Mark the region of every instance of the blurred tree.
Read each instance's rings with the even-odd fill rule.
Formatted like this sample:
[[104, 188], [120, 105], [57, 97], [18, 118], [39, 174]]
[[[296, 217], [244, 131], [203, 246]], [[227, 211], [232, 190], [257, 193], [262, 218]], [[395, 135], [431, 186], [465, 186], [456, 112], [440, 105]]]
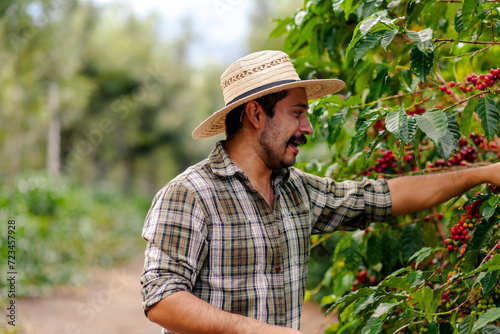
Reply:
[[[186, 33], [172, 41], [163, 41], [156, 33], [157, 19], [154, 15], [144, 19], [138, 19], [128, 7], [116, 5], [97, 8], [88, 2], [47, 0], [36, 1], [4, 1], [0, 6], [0, 88], [0, 107], [1, 113], [0, 138], [4, 159], [0, 163], [0, 169], [11, 179], [23, 170], [50, 168], [56, 173], [60, 170], [80, 182], [90, 183], [106, 179], [122, 183], [127, 191], [138, 189], [150, 194], [187, 166], [206, 156], [207, 147], [205, 143], [193, 147], [190, 133], [206, 113], [212, 113], [221, 103], [220, 93], [214, 94], [213, 81], [196, 72], [185, 60], [191, 36], [188, 20], [184, 22]], [[211, 79], [219, 66], [207, 66], [203, 70], [212, 70]]]
[[270, 33], [276, 25], [273, 18], [280, 17], [285, 17], [291, 15], [297, 10], [302, 7], [303, 1], [299, 0], [287, 1], [281, 0], [272, 2], [263, 0], [255, 0], [253, 3], [252, 11], [250, 15], [250, 32], [247, 39], [250, 52], [263, 50], [267, 49], [278, 50], [282, 49], [284, 37], [270, 38]]

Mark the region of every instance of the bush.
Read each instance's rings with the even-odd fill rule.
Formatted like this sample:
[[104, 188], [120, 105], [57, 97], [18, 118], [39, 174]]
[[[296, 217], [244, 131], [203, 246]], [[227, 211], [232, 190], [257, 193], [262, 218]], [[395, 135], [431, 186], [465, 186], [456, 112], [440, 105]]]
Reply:
[[[303, 7], [294, 16], [279, 20], [272, 36], [286, 35], [284, 51], [290, 54], [301, 78], [340, 78], [346, 82], [346, 88], [339, 94], [314, 101], [310, 107], [310, 119], [315, 132], [309, 140], [309, 159], [300, 163], [299, 167], [312, 173], [337, 179], [390, 178], [402, 175], [433, 173], [488, 164], [499, 159], [500, 71], [498, 67], [500, 30], [499, 1], [404, 0], [386, 1], [306, 0]], [[340, 322], [328, 329], [326, 333], [497, 333], [500, 315], [500, 256], [498, 230], [500, 222], [500, 196], [496, 188], [485, 185], [428, 211], [392, 219], [390, 224], [374, 224], [365, 231], [338, 234], [334, 237], [336, 246], [329, 251], [330, 266], [318, 265], [325, 262], [328, 238], [314, 237], [313, 243], [324, 249], [320, 253], [312, 252], [312, 276], [308, 286], [325, 305], [338, 312]]]
[[[48, 293], [54, 286], [70, 284], [77, 285], [85, 282], [89, 266], [109, 266], [142, 252], [144, 245], [140, 235], [148, 204], [142, 200], [126, 198], [114, 185], [105, 183], [91, 187], [79, 187], [72, 185], [66, 178], [52, 178], [40, 173], [31, 173], [18, 179], [14, 193], [8, 196], [5, 184], [0, 185], [0, 218], [3, 224], [0, 242], [2, 268], [6, 268], [9, 248], [8, 241], [7, 222], [15, 219], [15, 263], [17, 275], [16, 290], [16, 297], [27, 296], [35, 296]], [[0, 285], [1, 295], [5, 297], [6, 282], [1, 281]]]

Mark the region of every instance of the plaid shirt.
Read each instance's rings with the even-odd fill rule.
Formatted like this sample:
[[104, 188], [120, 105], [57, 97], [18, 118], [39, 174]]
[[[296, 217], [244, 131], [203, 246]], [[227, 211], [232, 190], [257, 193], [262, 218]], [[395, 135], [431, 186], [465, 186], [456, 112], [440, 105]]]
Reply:
[[306, 285], [311, 234], [329, 233], [339, 229], [350, 230], [367, 227], [370, 222], [386, 222], [391, 215], [391, 200], [386, 180], [377, 181], [365, 179], [360, 182], [351, 181], [337, 182], [305, 173], [295, 168], [276, 170], [272, 176], [272, 183], [275, 193], [274, 208], [270, 208], [264, 198], [254, 189], [246, 175], [231, 161], [220, 141], [208, 158], [185, 171], [159, 191], [146, 218], [142, 236], [147, 242], [144, 271], [141, 279], [144, 311], [164, 298], [177, 291], [189, 291], [200, 298], [220, 309], [254, 318], [272, 324], [298, 329]]

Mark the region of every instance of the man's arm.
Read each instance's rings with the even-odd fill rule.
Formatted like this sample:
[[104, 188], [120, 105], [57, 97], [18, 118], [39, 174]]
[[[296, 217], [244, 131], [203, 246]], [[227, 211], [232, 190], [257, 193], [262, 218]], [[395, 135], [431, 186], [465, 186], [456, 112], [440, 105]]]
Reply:
[[454, 197], [462, 194], [474, 187], [484, 183], [492, 183], [500, 186], [500, 162], [487, 166], [443, 173], [395, 178], [388, 181], [392, 203], [392, 216], [403, 215], [431, 208], [448, 200]]
[[198, 298], [190, 293], [185, 291], [179, 291], [163, 299], [154, 305], [148, 310], [147, 315], [150, 320], [169, 330], [181, 334], [185, 334], [194, 333], [198, 334], [207, 333], [226, 333], [230, 334], [234, 333], [263, 334], [300, 334], [300, 332], [289, 328], [270, 325], [251, 318], [223, 311]]

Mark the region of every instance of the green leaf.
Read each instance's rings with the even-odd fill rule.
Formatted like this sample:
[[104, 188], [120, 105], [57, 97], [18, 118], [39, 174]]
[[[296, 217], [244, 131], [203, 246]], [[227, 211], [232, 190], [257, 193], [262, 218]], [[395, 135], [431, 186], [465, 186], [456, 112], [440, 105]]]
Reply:
[[348, 108], [343, 108], [342, 110], [333, 115], [332, 116], [328, 122], [328, 132], [327, 139], [328, 143], [330, 146], [334, 144], [337, 140], [340, 135], [346, 121], [347, 117], [346, 118]]
[[361, 39], [356, 45], [354, 49], [355, 54], [354, 61], [357, 64], [358, 60], [365, 56], [368, 51], [369, 50], [377, 47], [380, 43], [380, 42], [384, 35], [384, 31], [378, 31], [380, 32], [373, 33], [366, 36]]
[[406, 114], [404, 110], [404, 106], [400, 107], [398, 111], [391, 111], [387, 113], [386, 118], [386, 129], [390, 132], [398, 139], [400, 139], [400, 136], [401, 126], [403, 122], [404, 114]]
[[409, 30], [405, 30], [405, 34], [412, 40], [416, 42], [417, 42], [417, 46], [420, 51], [425, 54], [429, 53], [429, 51], [433, 51], [434, 47], [432, 43], [433, 31], [430, 27], [426, 29], [418, 32], [417, 32]]
[[375, 293], [374, 289], [370, 287], [365, 287], [350, 293], [336, 300], [334, 304], [328, 309], [325, 315], [327, 315], [332, 311], [339, 305], [343, 304], [343, 305], [347, 306], [351, 304], [357, 300], [369, 294]]
[[462, 322], [458, 324], [458, 333], [461, 334], [469, 334], [472, 332], [472, 328], [474, 324], [474, 317], [470, 316], [465, 317]]
[[484, 220], [486, 221], [490, 221], [489, 220], [495, 213], [496, 208], [492, 207], [488, 205], [485, 205], [485, 206], [481, 208], [481, 212]]
[[345, 19], [348, 20], [350, 14], [354, 12], [355, 10], [359, 5], [360, 1], [356, 0], [344, 0], [341, 4], [341, 6], [343, 10], [345, 15]]
[[496, 196], [492, 196], [488, 201], [484, 201], [481, 206], [480, 209], [482, 215], [484, 220], [488, 222], [490, 218], [494, 215], [496, 210], [498, 206], [498, 202], [499, 198]]
[[479, 268], [470, 273], [474, 274], [481, 271], [493, 272], [498, 271], [500, 270], [500, 256], [499, 254], [495, 254], [495, 255]]
[[468, 29], [469, 27], [470, 29], [472, 16], [477, 5], [478, 0], [464, 0], [462, 4], [461, 13], [462, 21], [463, 25], [463, 29]]
[[495, 207], [499, 204], [500, 200], [500, 196], [498, 195], [494, 195], [490, 197], [488, 201], [489, 206], [494, 207]]
[[339, 13], [343, 11], [342, 6], [341, 6], [344, 0], [333, 0], [332, 3], [332, 8], [334, 12], [338, 14]]
[[469, 131], [473, 113], [475, 110], [478, 100], [477, 96], [476, 98], [471, 99], [467, 105], [464, 109], [462, 113], [460, 126], [460, 130], [463, 135], [467, 137], [469, 136], [470, 130]]
[[373, 266], [381, 262], [382, 256], [382, 246], [380, 238], [375, 234], [371, 234], [373, 235], [370, 235], [366, 243], [366, 252], [365, 254], [368, 265]]
[[[350, 53], [351, 49], [355, 47], [356, 46], [358, 42], [363, 36], [362, 34], [358, 32], [357, 34], [353, 35], [354, 36], [350, 42], [346, 50], [346, 54], [348, 55]], [[356, 29], [355, 32], [356, 34]]]
[[380, 15], [375, 17], [370, 17], [362, 21], [360, 25], [359, 30], [364, 37], [381, 19]]
[[419, 78], [421, 82], [425, 84], [426, 78], [430, 73], [432, 71], [434, 58], [434, 52], [429, 52], [426, 54], [423, 52], [415, 45], [412, 49], [410, 55], [411, 67], [414, 74]]
[[423, 275], [422, 271], [418, 270], [416, 271], [410, 272], [407, 276], [408, 282], [414, 286], [416, 286], [421, 284], [424, 282]]
[[401, 3], [402, 0], [395, 0], [391, 1], [387, 6], [388, 11], [389, 10], [397, 6]]
[[434, 295], [432, 290], [429, 286], [425, 286], [421, 289], [416, 291], [411, 294], [411, 299], [409, 302], [410, 306], [411, 305], [415, 304], [414, 308], [425, 310], [429, 309], [433, 299]]
[[492, 221], [484, 221], [484, 220], [479, 224], [477, 226], [472, 237], [469, 241], [467, 248], [467, 251], [480, 250], [483, 246], [483, 244], [488, 233], [495, 225], [495, 219], [490, 220]]
[[408, 116], [405, 112], [405, 116], [403, 117], [403, 121], [401, 125], [400, 134], [401, 139], [408, 145], [409, 144], [414, 140], [418, 127], [417, 128], [417, 123], [415, 117], [411, 116]]
[[474, 324], [472, 330], [474, 332], [482, 328], [489, 323], [494, 321], [500, 318], [500, 308], [492, 308], [487, 312], [480, 314], [477, 320]]
[[488, 326], [484, 326], [481, 331], [484, 334], [500, 334], [500, 327], [493, 325], [486, 325]]
[[297, 48], [303, 45], [307, 40], [311, 39], [312, 33], [315, 28], [319, 25], [321, 25], [322, 21], [321, 17], [316, 16], [302, 23], [304, 25], [303, 26], [300, 31], [300, 36], [298, 41], [296, 45]]
[[412, 224], [405, 226], [405, 227], [401, 235], [401, 245], [403, 253], [403, 257], [406, 262], [410, 258], [418, 251], [422, 248], [423, 241], [422, 240], [422, 235], [421, 230], [418, 225]]
[[427, 334], [439, 334], [440, 332], [439, 327], [435, 319], [433, 319], [433, 320], [429, 325], [428, 329]]
[[391, 30], [385, 30], [381, 40], [381, 46], [385, 49], [383, 50], [387, 51], [387, 48], [390, 44], [398, 32], [399, 31], [396, 29]]
[[448, 123], [448, 131], [452, 134], [453, 138], [453, 147], [456, 148], [460, 139], [462, 135], [461, 130], [460, 132], [460, 127], [455, 116], [452, 113], [448, 112], [444, 114], [446, 114]]
[[449, 159], [452, 154], [456, 149], [456, 145], [454, 145], [454, 140], [453, 136], [450, 132], [446, 132], [446, 133], [440, 140], [437, 146], [437, 151], [439, 156], [445, 160]]
[[405, 290], [409, 290], [411, 287], [411, 285], [405, 278], [392, 276], [387, 278], [383, 281], [381, 283], [382, 286], [392, 288]]
[[422, 131], [419, 129], [418, 128], [414, 138], [412, 147], [415, 159], [415, 162], [417, 166], [421, 173], [423, 173], [423, 172], [420, 165], [420, 158], [418, 152], [419, 152], [420, 140], [422, 136]]
[[441, 139], [448, 131], [448, 122], [447, 117], [443, 111], [438, 109], [434, 109], [428, 111], [423, 114], [419, 115], [415, 115], [415, 118], [419, 127], [429, 138], [434, 143], [436, 147], [438, 147]]
[[353, 317], [357, 314], [362, 313], [362, 314], [372, 310], [379, 301], [379, 300], [385, 296], [386, 295], [381, 293], [375, 292], [377, 293], [370, 294], [362, 299], [355, 303], [353, 307], [353, 312], [351, 316]]
[[455, 117], [450, 113], [445, 113], [447, 117], [448, 125], [448, 130], [444, 136], [441, 139], [438, 146], [438, 152], [440, 156], [447, 160], [456, 150], [459, 140], [461, 136], [460, 129]]
[[357, 132], [353, 137], [351, 143], [348, 154], [350, 156], [356, 147], [356, 145], [360, 139], [364, 136], [367, 130], [378, 120], [383, 116], [377, 113], [367, 120], [364, 121], [360, 127]]
[[284, 19], [280, 19], [274, 20], [278, 23], [272, 32], [271, 31], [270, 38], [277, 38], [281, 36], [287, 32], [288, 31], [287, 26], [294, 21], [293, 20], [293, 19], [289, 17]]
[[398, 53], [393, 61], [392, 61], [386, 77], [386, 81], [388, 79], [390, 74], [393, 72], [396, 67], [400, 62], [403, 57], [411, 50], [416, 43], [414, 42], [413, 42], [405, 45], [402, 50]]
[[494, 101], [487, 97], [483, 97], [478, 100], [476, 107], [476, 111], [481, 120], [481, 125], [485, 132], [485, 135], [488, 141], [491, 141], [498, 130], [499, 120], [499, 111]]
[[346, 267], [349, 270], [353, 270], [357, 269], [362, 260], [361, 254], [359, 250], [359, 244], [356, 240], [352, 239], [349, 245], [344, 251]]
[[363, 13], [363, 17], [367, 17], [373, 14], [384, 2], [384, 0], [365, 0], [361, 3], [363, 4], [362, 9]]
[[421, 262], [430, 255], [434, 252], [434, 249], [428, 247], [424, 247], [413, 255], [409, 260], [408, 260], [410, 264], [413, 261], [415, 261], [415, 268], [417, 268], [419, 263]]
[[472, 65], [473, 65], [473, 62], [475, 58], [478, 53], [477, 51], [475, 52], [473, 52], [469, 59], [469, 64]]
[[419, 78], [415, 78], [412, 83], [410, 88], [410, 92], [412, 93], [417, 89], [420, 82], [420, 79]]
[[479, 257], [479, 250], [470, 250], [468, 249], [465, 255], [465, 258], [462, 264], [462, 270], [465, 271], [469, 271], [473, 269], [476, 265]]
[[481, 279], [481, 286], [483, 290], [483, 293], [486, 294], [491, 291], [491, 290], [495, 285], [497, 280], [498, 274], [498, 272], [490, 272], [492, 273], [487, 273], [483, 279]]
[[390, 312], [390, 310], [401, 303], [381, 303], [377, 308], [369, 319], [365, 327], [361, 330], [361, 334], [376, 334], [381, 332], [386, 318]]
[[384, 232], [382, 239], [382, 243], [384, 246], [382, 249], [383, 256], [383, 260], [384, 268], [391, 270], [397, 264], [400, 257], [400, 245], [399, 240], [397, 236], [396, 231], [389, 229]]
[[380, 141], [384, 138], [387, 133], [387, 132], [385, 129], [384, 131], [380, 131], [376, 138], [371, 142], [370, 143], [368, 147], [368, 151], [365, 156], [365, 160], [369, 158], [373, 152], [373, 151], [377, 146]]
[[462, 16], [462, 9], [460, 8], [457, 12], [455, 16], [455, 28], [456, 32], [460, 34], [464, 29], [463, 21]]

